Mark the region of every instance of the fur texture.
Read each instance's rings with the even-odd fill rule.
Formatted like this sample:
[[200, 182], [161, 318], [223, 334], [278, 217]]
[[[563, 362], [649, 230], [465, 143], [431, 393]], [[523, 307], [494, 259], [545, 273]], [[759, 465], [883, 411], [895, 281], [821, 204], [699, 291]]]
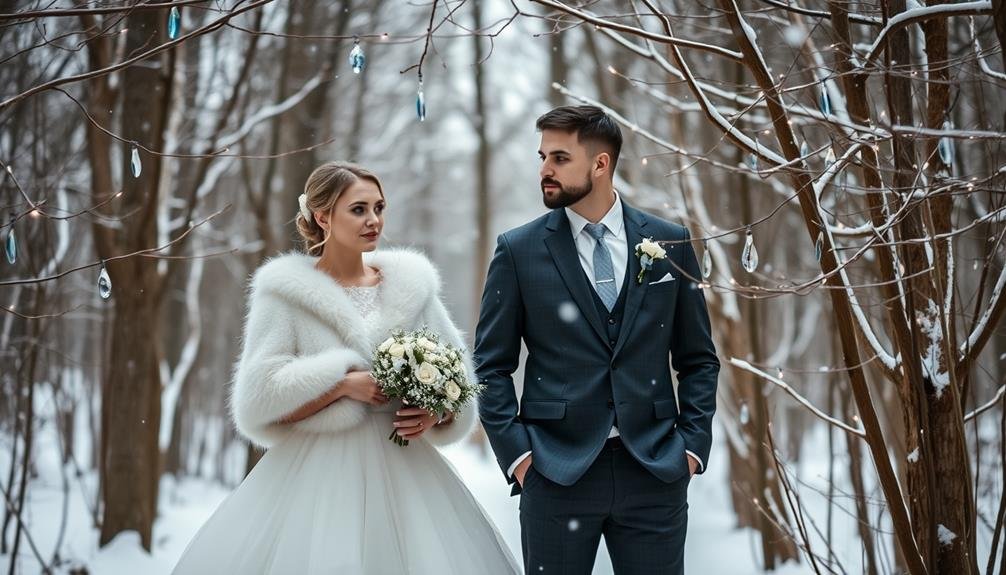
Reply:
[[[335, 434], [358, 425], [369, 416], [371, 406], [345, 397], [310, 417], [294, 424], [276, 423], [279, 419], [338, 385], [348, 371], [369, 369], [374, 348], [395, 329], [409, 330], [427, 326], [464, 352], [469, 378], [474, 373], [467, 347], [440, 300], [440, 276], [425, 256], [413, 250], [398, 249], [365, 254], [365, 262], [382, 270], [381, 308], [374, 322], [366, 323], [345, 292], [331, 277], [315, 268], [316, 258], [294, 252], [271, 259], [256, 271], [252, 280], [241, 356], [236, 366], [229, 407], [238, 431], [257, 445], [270, 447], [291, 433]], [[438, 426], [421, 436], [432, 444], [445, 445], [466, 437], [474, 425], [477, 405], [468, 405], [448, 426]]]

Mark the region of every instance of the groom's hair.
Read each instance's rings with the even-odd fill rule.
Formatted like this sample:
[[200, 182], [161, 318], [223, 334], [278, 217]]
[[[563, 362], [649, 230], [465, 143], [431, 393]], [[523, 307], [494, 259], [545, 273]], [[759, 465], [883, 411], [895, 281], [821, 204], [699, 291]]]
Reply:
[[577, 141], [591, 149], [593, 153], [604, 151], [609, 153], [611, 160], [611, 175], [613, 176], [622, 144], [622, 135], [618, 124], [600, 108], [595, 106], [585, 105], [581, 106], [564, 106], [556, 108], [539, 117], [536, 122], [537, 131], [552, 130], [559, 130], [577, 134]]

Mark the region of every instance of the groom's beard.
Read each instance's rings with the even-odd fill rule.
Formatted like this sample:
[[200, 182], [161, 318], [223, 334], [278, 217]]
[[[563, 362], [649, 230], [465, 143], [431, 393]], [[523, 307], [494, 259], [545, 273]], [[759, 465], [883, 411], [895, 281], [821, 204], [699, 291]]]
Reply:
[[[564, 208], [574, 204], [589, 194], [592, 190], [592, 182], [588, 175], [584, 185], [577, 187], [566, 187], [556, 181], [549, 178], [544, 178], [541, 182], [543, 197], [543, 201], [546, 207], [550, 209]], [[560, 189], [550, 196], [545, 193], [544, 188], [545, 184], [556, 186]]]

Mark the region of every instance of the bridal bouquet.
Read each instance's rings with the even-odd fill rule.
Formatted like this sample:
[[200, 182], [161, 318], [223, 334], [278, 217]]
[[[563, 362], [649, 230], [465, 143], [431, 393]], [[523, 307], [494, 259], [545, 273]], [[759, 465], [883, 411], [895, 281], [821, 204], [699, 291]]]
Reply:
[[[481, 391], [481, 385], [470, 384], [462, 359], [461, 351], [448, 344], [441, 342], [436, 334], [425, 328], [409, 332], [396, 331], [376, 349], [372, 363], [372, 374], [379, 383], [385, 395], [391, 398], [400, 398], [404, 404], [424, 408], [433, 413], [455, 412], [468, 403]], [[389, 439], [405, 447], [409, 442], [393, 431]]]

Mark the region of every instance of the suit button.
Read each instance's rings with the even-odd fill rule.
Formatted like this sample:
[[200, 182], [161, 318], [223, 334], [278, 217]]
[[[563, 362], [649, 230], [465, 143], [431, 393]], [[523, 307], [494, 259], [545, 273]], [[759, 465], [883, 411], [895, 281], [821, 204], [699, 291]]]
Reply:
[[616, 340], [612, 339], [610, 341], [609, 339], [609, 344], [612, 346], [616, 345]]
[[613, 318], [609, 318], [608, 322], [610, 325], [614, 325], [616, 322], [617, 321]]
[[614, 403], [613, 399], [609, 399], [608, 398], [607, 403], [608, 408], [612, 408], [614, 407]]

